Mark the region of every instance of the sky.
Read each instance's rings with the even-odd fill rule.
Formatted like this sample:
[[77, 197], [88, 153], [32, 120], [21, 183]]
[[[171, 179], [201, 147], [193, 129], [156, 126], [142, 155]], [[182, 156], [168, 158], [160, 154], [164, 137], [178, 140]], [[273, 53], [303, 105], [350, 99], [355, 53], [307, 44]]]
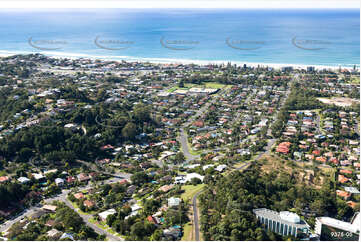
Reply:
[[11, 8], [44, 8], [42, 9], [51, 8], [360, 8], [360, 0], [119, 0], [95, 0], [91, 1], [85, 0], [61, 0], [63, 1], [54, 0], [50, 1], [46, 0], [11, 0], [13, 1], [5, 0], [1, 2], [1, 7], [6, 9]]

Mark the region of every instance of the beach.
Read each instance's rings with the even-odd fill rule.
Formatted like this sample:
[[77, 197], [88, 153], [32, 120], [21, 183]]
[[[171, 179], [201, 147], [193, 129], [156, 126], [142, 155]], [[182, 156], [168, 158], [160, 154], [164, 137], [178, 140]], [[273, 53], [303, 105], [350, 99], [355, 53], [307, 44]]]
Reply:
[[[143, 63], [166, 64], [194, 64], [202, 66], [213, 64], [217, 64], [218, 65], [231, 63], [232, 65], [243, 66], [245, 63], [247, 67], [267, 67], [275, 69], [280, 69], [283, 67], [293, 67], [293, 69], [307, 69], [307, 67], [312, 66], [317, 70], [321, 70], [325, 69], [330, 70], [339, 70], [341, 66], [319, 65], [310, 65], [290, 63], [256, 63], [244, 61], [214, 60], [202, 60], [182, 59], [160, 58], [131, 57], [129, 56], [100, 56], [96, 55], [92, 56], [91, 55], [75, 53], [51, 52], [45, 53], [38, 53], [43, 54], [49, 57], [56, 58], [81, 59], [80, 58], [93, 60], [98, 59], [105, 61], [117, 61], [138, 62]], [[36, 54], [36, 52], [12, 52], [5, 53], [5, 51], [0, 51], [0, 57], [7, 57], [21, 54], [25, 55], [30, 54]], [[353, 70], [353, 66], [342, 66], [342, 64], [340, 69]], [[356, 69], [359, 70], [359, 65], [356, 65]]]

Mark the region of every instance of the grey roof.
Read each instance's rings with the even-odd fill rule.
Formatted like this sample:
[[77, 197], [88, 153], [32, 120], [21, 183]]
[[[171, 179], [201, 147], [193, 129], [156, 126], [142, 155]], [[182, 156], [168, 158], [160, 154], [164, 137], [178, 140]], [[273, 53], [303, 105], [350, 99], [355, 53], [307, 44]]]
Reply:
[[345, 191], [355, 194], [359, 194], [360, 192], [357, 188], [353, 187], [344, 187], [345, 189]]
[[270, 210], [265, 208], [259, 208], [257, 209], [253, 209], [253, 214], [254, 212], [257, 216], [262, 217], [273, 220], [274, 221], [280, 222], [287, 225], [302, 229], [303, 228], [308, 227], [306, 228], [311, 227], [304, 221], [302, 219], [300, 223], [293, 223], [289, 221], [282, 219], [277, 211]]

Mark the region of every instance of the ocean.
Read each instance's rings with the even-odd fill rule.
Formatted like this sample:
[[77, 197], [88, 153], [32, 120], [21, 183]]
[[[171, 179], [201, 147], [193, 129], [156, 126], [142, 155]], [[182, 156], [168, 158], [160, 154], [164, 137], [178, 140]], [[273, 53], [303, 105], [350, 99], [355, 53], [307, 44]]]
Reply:
[[0, 9], [0, 55], [13, 54], [41, 53], [51, 55], [74, 57], [93, 57], [118, 60], [131, 60], [161, 62], [175, 62], [180, 61], [201, 62], [261, 63], [339, 66], [350, 67], [360, 65], [360, 9], [197, 9], [59, 9], [15, 9]]

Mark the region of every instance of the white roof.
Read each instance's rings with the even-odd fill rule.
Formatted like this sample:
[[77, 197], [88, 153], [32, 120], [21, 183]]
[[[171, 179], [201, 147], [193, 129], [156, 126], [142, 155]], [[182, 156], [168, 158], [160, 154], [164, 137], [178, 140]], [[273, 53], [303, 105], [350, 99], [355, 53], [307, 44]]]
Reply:
[[203, 166], [203, 170], [205, 170], [209, 168], [214, 166], [214, 164], [211, 164]]
[[76, 124], [70, 123], [63, 126], [66, 128], [72, 128], [78, 126]]
[[44, 174], [55, 173], [59, 170], [55, 169], [51, 169], [53, 170], [48, 170], [44, 172]]
[[192, 169], [196, 167], [200, 166], [200, 164], [193, 164], [185, 166], [187, 168]]
[[21, 177], [17, 179], [19, 182], [24, 183], [28, 182], [31, 180], [25, 177]]
[[185, 180], [187, 181], [191, 181], [192, 178], [197, 178], [201, 180], [202, 182], [204, 178], [204, 177], [197, 173], [190, 173], [186, 175]]
[[137, 204], [133, 204], [131, 207], [132, 211], [136, 211], [142, 208]]
[[222, 171], [226, 168], [227, 168], [227, 165], [220, 165], [216, 167], [216, 170], [221, 172]]
[[32, 174], [36, 180], [38, 180], [43, 178], [45, 177], [41, 174], [37, 173], [32, 173]]
[[355, 226], [357, 225], [357, 223], [353, 224], [339, 220], [329, 217], [319, 217], [315, 219], [319, 221], [323, 224], [330, 226], [347, 231], [355, 233], [358, 229], [359, 231], [359, 227]]
[[104, 221], [107, 217], [108, 216], [116, 213], [116, 210], [114, 209], [109, 209], [103, 212], [99, 213], [99, 217], [101, 217]]
[[295, 213], [294, 213], [287, 211], [281, 211], [279, 214], [281, 218], [281, 219], [294, 223], [299, 223], [300, 221], [300, 217]]
[[64, 179], [60, 178], [56, 178], [55, 181], [57, 183], [65, 182], [64, 181]]

